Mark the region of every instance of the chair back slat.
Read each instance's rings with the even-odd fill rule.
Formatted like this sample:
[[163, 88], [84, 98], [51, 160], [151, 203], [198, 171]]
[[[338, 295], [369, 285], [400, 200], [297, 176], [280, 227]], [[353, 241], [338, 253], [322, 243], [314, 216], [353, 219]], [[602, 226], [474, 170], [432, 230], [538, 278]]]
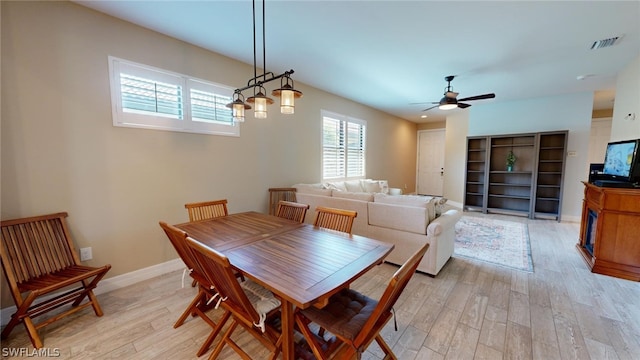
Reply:
[[304, 222], [306, 213], [310, 206], [307, 204], [303, 204], [294, 202], [286, 201], [279, 201], [277, 211], [276, 216], [287, 219], [299, 222], [300, 223]]
[[67, 215], [65, 212], [51, 215], [2, 222], [2, 254], [4, 266], [13, 274], [15, 280], [18, 284], [47, 274], [51, 274], [79, 263], [64, 220]]
[[378, 333], [379, 329], [376, 330], [376, 325], [380, 324], [383, 325], [381, 318], [384, 323], [391, 313], [391, 310], [416, 270], [420, 261], [421, 261], [430, 245], [427, 243], [410, 257], [394, 274], [390, 280], [386, 289], [379, 301], [371, 316], [364, 325], [363, 329], [353, 341], [356, 348], [370, 343]]
[[316, 217], [314, 223], [315, 226], [343, 232], [351, 234], [354, 220], [357, 216], [357, 212], [355, 211], [331, 208], [318, 206], [316, 209]]
[[244, 291], [237, 279], [234, 271], [229, 260], [225, 255], [190, 237], [187, 237], [187, 242], [204, 273], [203, 275], [213, 284], [227, 306], [231, 308], [234, 313], [250, 323], [256, 323], [260, 322], [260, 317], [256, 310]]
[[185, 204], [185, 207], [188, 211], [189, 217], [189, 221], [196, 221], [214, 218], [228, 215], [227, 202], [226, 198], [221, 200], [207, 201], [206, 202], [190, 203]]

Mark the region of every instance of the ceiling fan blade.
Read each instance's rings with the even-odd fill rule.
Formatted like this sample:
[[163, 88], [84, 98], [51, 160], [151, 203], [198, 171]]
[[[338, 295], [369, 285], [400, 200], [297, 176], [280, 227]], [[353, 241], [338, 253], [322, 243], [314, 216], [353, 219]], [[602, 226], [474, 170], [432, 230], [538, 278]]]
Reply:
[[471, 106], [470, 104], [462, 103], [458, 102], [458, 108], [459, 108], [463, 109]]
[[438, 105], [435, 105], [426, 109], [422, 110], [424, 112], [430, 110], [439, 106], [439, 104], [440, 103], [435, 103], [438, 104]]
[[486, 94], [468, 97], [457, 100], [459, 101], [467, 101], [478, 100], [495, 98], [495, 94], [493, 93], [488, 93], [490, 94]]
[[433, 104], [439, 104], [439, 102], [417, 102], [415, 103], [409, 103], [409, 105], [416, 105]]

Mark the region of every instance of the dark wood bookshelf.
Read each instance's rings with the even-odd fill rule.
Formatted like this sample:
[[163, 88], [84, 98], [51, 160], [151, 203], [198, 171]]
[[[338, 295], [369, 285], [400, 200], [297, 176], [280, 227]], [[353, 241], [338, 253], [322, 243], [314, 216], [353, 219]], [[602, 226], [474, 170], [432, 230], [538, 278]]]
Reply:
[[[562, 190], [566, 149], [568, 131], [471, 137], [467, 138], [467, 153], [464, 210], [501, 213], [524, 216], [531, 218], [550, 218], [560, 221]], [[511, 150], [517, 159], [512, 170], [508, 171], [505, 158]]]

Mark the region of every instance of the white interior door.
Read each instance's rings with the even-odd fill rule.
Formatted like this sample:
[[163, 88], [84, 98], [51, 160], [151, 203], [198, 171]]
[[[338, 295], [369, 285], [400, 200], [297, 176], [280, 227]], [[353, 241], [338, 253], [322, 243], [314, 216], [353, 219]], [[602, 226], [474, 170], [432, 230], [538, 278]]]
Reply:
[[417, 178], [417, 193], [423, 195], [432, 195], [443, 196], [444, 162], [445, 136], [445, 129], [440, 130], [424, 130], [418, 132], [418, 152], [417, 157], [418, 163]]

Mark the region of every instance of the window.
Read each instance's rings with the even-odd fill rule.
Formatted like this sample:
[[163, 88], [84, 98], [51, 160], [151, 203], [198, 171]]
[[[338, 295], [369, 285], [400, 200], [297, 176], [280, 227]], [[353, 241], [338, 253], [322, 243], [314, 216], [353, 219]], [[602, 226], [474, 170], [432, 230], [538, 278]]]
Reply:
[[323, 180], [341, 180], [363, 178], [365, 177], [365, 147], [366, 121], [360, 120], [322, 110], [323, 125], [322, 144], [323, 144], [322, 159], [322, 172]]
[[109, 56], [109, 66], [114, 126], [131, 127], [233, 136], [239, 136], [239, 126], [233, 122], [231, 109], [225, 106], [232, 101], [233, 88], [192, 78], [187, 76], [116, 58]]

